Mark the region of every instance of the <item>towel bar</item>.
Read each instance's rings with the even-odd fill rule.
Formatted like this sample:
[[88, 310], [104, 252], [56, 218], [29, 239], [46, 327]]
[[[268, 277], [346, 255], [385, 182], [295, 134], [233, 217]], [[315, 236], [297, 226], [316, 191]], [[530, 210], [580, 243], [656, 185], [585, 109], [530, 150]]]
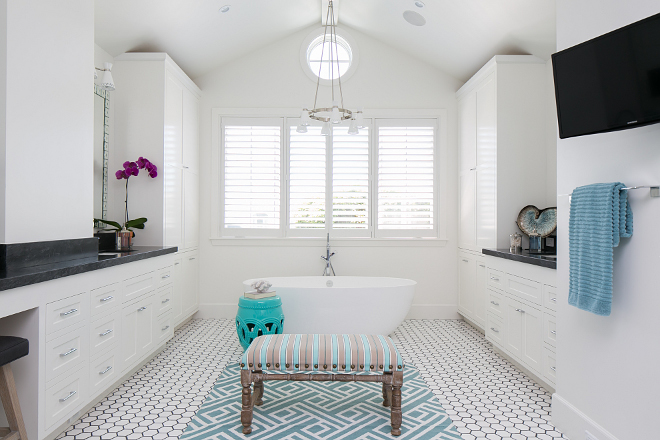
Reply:
[[[621, 188], [623, 190], [631, 190], [645, 188], [649, 188], [650, 190], [650, 197], [660, 197], [660, 186], [651, 186], [645, 185], [647, 186], [637, 186]], [[569, 197], [569, 202], [572, 195], [573, 194], [559, 194], [558, 197], [567, 196]]]

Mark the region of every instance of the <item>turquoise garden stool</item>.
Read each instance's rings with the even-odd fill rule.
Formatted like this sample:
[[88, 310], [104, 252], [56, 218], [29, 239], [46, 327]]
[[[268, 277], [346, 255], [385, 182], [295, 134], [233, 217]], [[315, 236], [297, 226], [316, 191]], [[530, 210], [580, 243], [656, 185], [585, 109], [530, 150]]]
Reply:
[[279, 296], [268, 298], [257, 300], [241, 297], [239, 298], [238, 311], [236, 318], [236, 327], [239, 340], [244, 350], [248, 348], [252, 341], [259, 336], [271, 334], [283, 334], [284, 315], [282, 311], [282, 302]]

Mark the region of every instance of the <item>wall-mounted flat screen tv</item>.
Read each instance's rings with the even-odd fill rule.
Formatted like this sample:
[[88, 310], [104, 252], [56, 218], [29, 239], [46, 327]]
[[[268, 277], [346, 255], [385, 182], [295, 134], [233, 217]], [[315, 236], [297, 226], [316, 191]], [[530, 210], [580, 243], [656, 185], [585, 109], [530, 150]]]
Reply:
[[660, 122], [660, 13], [552, 55], [555, 88], [560, 138], [564, 138], [631, 128]]

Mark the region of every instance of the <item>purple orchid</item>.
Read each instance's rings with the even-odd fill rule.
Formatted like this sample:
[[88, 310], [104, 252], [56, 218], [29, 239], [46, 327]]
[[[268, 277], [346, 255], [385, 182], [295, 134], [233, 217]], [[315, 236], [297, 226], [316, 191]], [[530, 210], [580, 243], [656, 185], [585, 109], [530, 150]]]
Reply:
[[144, 157], [139, 157], [137, 161], [133, 162], [131, 161], [127, 161], [122, 164], [123, 168], [116, 171], [115, 176], [118, 180], [126, 179], [125, 215], [125, 224], [129, 222], [128, 210], [128, 206], [127, 202], [128, 198], [128, 181], [131, 176], [138, 176], [140, 169], [146, 169], [149, 177], [153, 178], [157, 177], [157, 167]]

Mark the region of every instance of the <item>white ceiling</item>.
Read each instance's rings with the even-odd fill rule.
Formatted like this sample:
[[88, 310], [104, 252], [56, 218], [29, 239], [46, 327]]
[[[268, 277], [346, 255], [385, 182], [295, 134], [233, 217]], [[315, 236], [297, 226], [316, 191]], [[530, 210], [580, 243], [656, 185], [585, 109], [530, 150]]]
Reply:
[[[547, 60], [555, 50], [555, 0], [425, 0], [423, 9], [416, 7], [413, 0], [338, 0], [339, 22], [419, 58], [464, 81], [476, 72], [488, 59], [497, 54], [532, 54]], [[167, 52], [193, 79], [224, 63], [311, 25], [320, 24], [321, 0], [96, 0], [95, 35], [96, 43], [113, 56], [129, 51]], [[408, 24], [402, 17], [404, 10], [413, 10], [425, 16], [426, 26], [418, 27]], [[219, 13], [220, 6], [231, 4], [230, 12]]]

